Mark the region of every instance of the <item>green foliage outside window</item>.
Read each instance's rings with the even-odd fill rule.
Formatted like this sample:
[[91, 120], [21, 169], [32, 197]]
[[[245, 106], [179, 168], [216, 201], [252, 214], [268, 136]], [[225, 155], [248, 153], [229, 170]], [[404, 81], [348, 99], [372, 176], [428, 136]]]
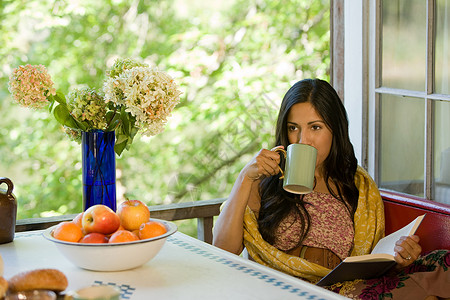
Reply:
[[19, 204], [18, 219], [40, 217], [80, 212], [82, 208], [81, 147], [67, 138], [56, 120], [45, 111], [41, 112], [19, 107], [12, 99], [7, 88], [8, 77], [15, 67], [25, 64], [42, 64], [46, 66], [57, 88], [66, 93], [75, 87], [89, 86], [100, 90], [105, 76], [106, 66], [110, 66], [117, 57], [133, 57], [157, 66], [175, 78], [182, 91], [181, 102], [176, 108], [163, 133], [149, 138], [138, 135], [130, 149], [117, 158], [117, 197], [143, 200], [150, 205], [203, 200], [227, 196], [239, 171], [261, 147], [272, 147], [274, 125], [279, 104], [283, 95], [293, 82], [304, 78], [317, 77], [328, 80], [330, 59], [329, 46], [329, 1], [289, 0], [246, 1], [240, 0], [205, 4], [201, 1], [167, 0], [137, 1], [104, 0], [88, 1], [13, 0], [0, 2], [0, 120], [0, 176], [12, 178]]

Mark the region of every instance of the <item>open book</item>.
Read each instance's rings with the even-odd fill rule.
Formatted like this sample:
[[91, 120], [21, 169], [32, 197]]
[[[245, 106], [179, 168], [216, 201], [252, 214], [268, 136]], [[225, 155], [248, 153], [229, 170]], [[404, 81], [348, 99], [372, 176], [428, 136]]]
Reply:
[[401, 236], [406, 236], [413, 235], [416, 231], [426, 214], [420, 216], [404, 227], [380, 240], [371, 252], [371, 254], [358, 256], [350, 256], [345, 259], [327, 275], [320, 280], [317, 284], [319, 286], [328, 286], [338, 282], [357, 279], [369, 279], [381, 276], [391, 268], [396, 265], [394, 258], [395, 251], [394, 250], [395, 244]]

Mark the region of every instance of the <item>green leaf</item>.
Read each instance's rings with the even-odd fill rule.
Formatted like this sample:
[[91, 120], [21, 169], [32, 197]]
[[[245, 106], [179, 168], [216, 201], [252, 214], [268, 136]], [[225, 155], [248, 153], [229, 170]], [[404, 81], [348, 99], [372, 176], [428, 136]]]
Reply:
[[58, 91], [57, 90], [56, 95], [53, 96], [54, 100], [58, 102], [59, 103], [64, 104], [68, 103], [66, 101], [65, 95], [62, 92]]
[[116, 134], [116, 144], [120, 144], [127, 141], [128, 139], [128, 137], [126, 135], [122, 134]]
[[71, 117], [75, 122], [80, 130], [84, 131], [88, 131], [88, 130], [90, 126], [88, 123], [83, 121], [83, 122], [78, 121], [74, 118], [71, 115]]
[[108, 125], [105, 131], [111, 131], [115, 129], [118, 125], [120, 121], [120, 114], [114, 111], [108, 111], [106, 115], [106, 119], [108, 120]]
[[114, 147], [114, 149], [116, 153], [116, 154], [120, 156], [125, 149], [127, 145], [126, 141], [125, 141], [121, 143], [116, 143]]
[[65, 105], [58, 105], [54, 108], [53, 113], [55, 118], [61, 125], [69, 127], [73, 129], [83, 129], [79, 127], [77, 123], [74, 119], [70, 114], [69, 111]]
[[120, 114], [120, 123], [122, 123], [118, 126], [121, 127], [122, 132], [127, 135], [129, 134], [128, 127], [129, 129], [129, 125], [128, 114], [126, 113], [124, 108], [122, 108]]
[[55, 102], [52, 94], [51, 96], [50, 94], [49, 98], [50, 104], [48, 108], [48, 111], [51, 115], [52, 113], [52, 112], [55, 106]]

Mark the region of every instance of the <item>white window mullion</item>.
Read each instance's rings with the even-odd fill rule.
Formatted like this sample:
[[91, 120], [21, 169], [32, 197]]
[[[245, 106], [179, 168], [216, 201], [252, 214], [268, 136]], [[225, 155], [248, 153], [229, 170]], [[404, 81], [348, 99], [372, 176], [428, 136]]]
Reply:
[[[434, 199], [434, 191], [432, 187], [434, 186], [434, 123], [435, 125], [434, 116], [434, 100], [427, 97], [425, 107], [426, 114], [425, 119], [426, 124], [425, 129], [425, 155], [424, 168], [425, 172], [424, 189], [424, 194], [426, 199]], [[435, 90], [434, 87], [434, 76], [435, 72], [434, 69], [435, 63], [434, 59], [435, 45], [435, 9], [436, 5], [435, 0], [427, 0], [427, 41], [426, 78], [426, 91], [427, 95], [433, 94]]]
[[434, 125], [434, 101], [430, 99], [426, 99], [426, 115], [425, 120], [426, 124], [425, 129], [425, 178], [424, 182], [425, 196], [426, 199], [434, 199], [434, 191], [432, 187], [434, 186]]
[[375, 91], [381, 87], [382, 61], [382, 43], [383, 39], [382, 24], [382, 5], [381, 0], [375, 0], [375, 39], [374, 43], [375, 47], [375, 70], [374, 94], [375, 94], [374, 101], [374, 131], [375, 147], [371, 150], [375, 152], [374, 155], [375, 162], [374, 167], [374, 178], [378, 185], [381, 181], [380, 163], [381, 165], [380, 156], [380, 144], [381, 138], [380, 129], [381, 115], [380, 117], [381, 109], [381, 102], [380, 100], [381, 94], [376, 92]]

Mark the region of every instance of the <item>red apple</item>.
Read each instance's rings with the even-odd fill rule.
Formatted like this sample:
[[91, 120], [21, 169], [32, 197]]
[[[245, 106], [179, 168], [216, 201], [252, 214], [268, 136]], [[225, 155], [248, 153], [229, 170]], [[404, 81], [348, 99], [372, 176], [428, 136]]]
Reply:
[[83, 212], [82, 212], [78, 214], [77, 214], [72, 221], [72, 222], [76, 224], [81, 228], [82, 228], [82, 222]]
[[80, 243], [108, 243], [109, 240], [107, 236], [106, 238], [106, 235], [99, 233], [93, 232], [84, 236], [79, 242]]
[[89, 207], [83, 214], [82, 221], [82, 225], [83, 229], [86, 234], [93, 232], [101, 233], [107, 235], [114, 232], [119, 228], [120, 224], [120, 219], [118, 215], [110, 208], [104, 205], [99, 204]]
[[127, 200], [119, 204], [117, 210], [117, 214], [119, 215], [122, 226], [127, 230], [132, 231], [139, 229], [141, 224], [149, 221], [150, 216], [150, 212], [146, 204], [138, 200]]

